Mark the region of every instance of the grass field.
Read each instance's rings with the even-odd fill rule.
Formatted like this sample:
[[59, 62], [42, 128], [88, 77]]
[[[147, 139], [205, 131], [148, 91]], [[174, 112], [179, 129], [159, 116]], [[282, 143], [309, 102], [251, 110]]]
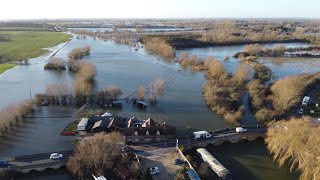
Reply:
[[55, 46], [59, 44], [67, 41], [71, 36], [67, 34], [59, 32], [34, 31], [33, 31], [0, 31], [0, 35], [6, 36], [6, 39], [1, 41], [0, 38], [0, 53], [1, 61], [3, 62], [18, 61], [26, 59], [31, 58], [37, 57], [46, 53], [48, 51], [41, 48], [43, 48]]
[[7, 70], [12, 68], [17, 65], [13, 64], [0, 64], [0, 74], [1, 74]]

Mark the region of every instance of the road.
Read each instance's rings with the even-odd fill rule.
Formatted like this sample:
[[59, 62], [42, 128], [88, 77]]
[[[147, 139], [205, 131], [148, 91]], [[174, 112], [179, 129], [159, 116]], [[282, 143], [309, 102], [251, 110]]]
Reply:
[[[30, 155], [23, 156], [19, 156], [15, 157], [13, 161], [9, 161], [9, 170], [15, 170], [19, 171], [35, 169], [44, 168], [55, 167], [61, 165], [66, 165], [69, 158], [73, 153], [73, 150], [68, 150], [64, 151], [57, 151], [57, 153], [61, 153], [64, 157], [59, 160], [52, 160], [49, 158], [52, 152]], [[170, 141], [158, 143], [148, 144], [136, 146], [132, 146], [133, 148], [133, 152], [140, 156], [145, 157], [154, 157], [156, 158], [161, 155], [169, 152], [174, 150], [178, 140], [170, 140]], [[212, 133], [212, 138], [203, 140], [201, 142], [209, 141], [213, 138], [221, 138], [229, 136], [234, 136], [239, 134], [235, 132], [235, 128], [223, 131], [215, 132]], [[265, 128], [249, 127], [245, 133], [264, 133], [268, 130]], [[193, 139], [195, 138], [188, 138], [186, 139], [179, 139], [178, 142], [179, 145], [186, 145], [200, 142]]]
[[53, 152], [38, 154], [22, 156], [18, 156], [13, 160], [8, 162], [9, 164], [9, 170], [15, 170], [20, 171], [18, 170], [28, 169], [45, 167], [49, 167], [57, 165], [65, 165], [72, 154], [73, 152], [73, 150], [68, 150], [66, 151], [60, 151], [56, 152], [59, 153], [63, 154], [63, 158], [59, 160], [52, 160], [49, 158], [50, 156]]
[[[317, 97], [315, 97], [320, 91], [320, 84], [318, 85], [311, 91], [306, 95], [304, 96], [308, 96], [310, 97], [310, 101], [311, 103], [315, 103], [315, 98]], [[302, 104], [299, 105], [292, 109], [291, 114], [293, 116], [297, 117], [301, 117], [301, 115], [297, 112], [302, 108], [303, 108]]]
[[[161, 149], [168, 149], [173, 148], [176, 146], [177, 140], [169, 140], [171, 141], [148, 144], [143, 144], [135, 146], [132, 146], [133, 150], [133, 152], [141, 156], [147, 156], [151, 155], [155, 153], [162, 153]], [[213, 139], [214, 138], [220, 138], [237, 135], [240, 134], [236, 132], [235, 129], [231, 129], [229, 130], [228, 130], [216, 132], [211, 133]], [[246, 132], [244, 132], [244, 134], [249, 133], [265, 133], [267, 132], [267, 128], [263, 127], [258, 128], [256, 127], [248, 127]], [[178, 144], [181, 145], [186, 145], [199, 142], [192, 137], [192, 138], [182, 139], [178, 139]], [[206, 139], [200, 141], [202, 142], [211, 141], [211, 137], [210, 139]]]

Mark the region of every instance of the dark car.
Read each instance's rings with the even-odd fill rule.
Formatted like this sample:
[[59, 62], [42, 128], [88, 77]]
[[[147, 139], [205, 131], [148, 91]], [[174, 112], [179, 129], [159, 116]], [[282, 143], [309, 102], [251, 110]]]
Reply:
[[1, 160], [0, 161], [0, 168], [4, 168], [9, 166], [9, 163], [5, 161]]
[[174, 163], [175, 165], [184, 164], [186, 162], [180, 159], [175, 159]]

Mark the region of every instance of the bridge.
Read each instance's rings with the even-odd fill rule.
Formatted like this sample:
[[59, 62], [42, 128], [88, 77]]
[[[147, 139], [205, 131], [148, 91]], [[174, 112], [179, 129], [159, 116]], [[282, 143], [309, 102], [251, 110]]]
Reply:
[[209, 144], [216, 145], [214, 146], [220, 145], [226, 142], [233, 143], [237, 143], [244, 140], [249, 141], [253, 141], [259, 138], [263, 138], [263, 140], [266, 136], [267, 128], [247, 128], [247, 131], [242, 133], [237, 133], [234, 128], [227, 131], [212, 133], [212, 138], [202, 140], [198, 141], [193, 139], [186, 143], [180, 144], [186, 146], [186, 149], [197, 148], [205, 147], [209, 145]]
[[[49, 168], [56, 169], [66, 165], [69, 157], [73, 154], [74, 150], [63, 150], [65, 151], [60, 151], [29, 155], [15, 157], [13, 160], [9, 161], [9, 167], [4, 169], [11, 171], [16, 171], [24, 173], [34, 170], [38, 171], [42, 171]], [[247, 128], [247, 132], [239, 133], [236, 132], [235, 129], [232, 129], [221, 131], [211, 133], [212, 138], [198, 141], [193, 138], [182, 139], [178, 139], [178, 145], [184, 145], [188, 149], [196, 148], [205, 147], [210, 144], [216, 145], [220, 145], [225, 142], [236, 143], [240, 141], [245, 140], [252, 141], [258, 138], [265, 138], [267, 129], [265, 128]], [[147, 144], [136, 146], [134, 147], [133, 152], [141, 156], [149, 154], [146, 149], [156, 152], [162, 149], [172, 148], [176, 146], [177, 142], [175, 139], [171, 141], [158, 143]], [[58, 153], [63, 154], [63, 158], [59, 160], [52, 160], [49, 158], [52, 153]]]
[[64, 151], [60, 151], [54, 152], [58, 153], [63, 154], [63, 158], [62, 158], [58, 160], [53, 160], [49, 158], [50, 156], [53, 152], [44, 153], [38, 154], [21, 156], [17, 156], [12, 160], [8, 162], [9, 164], [8, 168], [5, 169], [11, 171], [16, 171], [24, 173], [28, 173], [30, 171], [34, 170], [38, 171], [42, 171], [49, 168], [53, 169], [57, 169], [61, 167], [66, 165], [69, 158], [72, 154], [74, 150], [66, 150]]

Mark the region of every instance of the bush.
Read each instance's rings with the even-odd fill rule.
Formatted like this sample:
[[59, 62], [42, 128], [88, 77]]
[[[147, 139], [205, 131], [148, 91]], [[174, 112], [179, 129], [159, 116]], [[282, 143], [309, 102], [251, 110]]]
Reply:
[[263, 108], [259, 110], [258, 110], [255, 115], [256, 118], [258, 122], [266, 124], [267, 123], [273, 120], [274, 120], [275, 116], [277, 115], [275, 111], [266, 109], [267, 108]]
[[99, 99], [101, 99], [109, 101], [115, 100], [119, 98], [122, 94], [122, 92], [120, 88], [114, 85], [109, 85], [111, 86], [108, 86], [102, 90], [98, 93]]
[[242, 64], [239, 64], [236, 71], [233, 76], [233, 81], [234, 81], [236, 86], [239, 87], [243, 85], [246, 81], [248, 81], [249, 78], [251, 73], [251, 69], [250, 66], [240, 63]]
[[135, 177], [139, 177], [141, 172], [140, 166], [138, 162], [134, 161], [131, 165], [129, 169], [131, 174]]
[[27, 100], [20, 103], [21, 104], [10, 105], [0, 110], [0, 129], [1, 133], [4, 133], [8, 129], [29, 112], [32, 110], [35, 102], [31, 100]]
[[222, 74], [226, 74], [226, 72], [224, 68], [224, 65], [220, 61], [212, 59], [207, 60], [211, 62], [207, 62], [206, 64], [208, 64], [208, 70], [210, 77], [211, 78], [218, 79], [224, 75]]
[[77, 76], [85, 81], [90, 82], [88, 81], [93, 81], [93, 80], [96, 75], [96, 68], [93, 64], [86, 62], [84, 62], [80, 64], [80, 67], [77, 73]]
[[251, 54], [249, 55], [259, 56], [260, 53], [261, 55], [262, 50], [261, 46], [258, 44], [247, 44], [249, 45], [245, 45], [244, 50], [244, 52]]
[[174, 178], [174, 180], [188, 180], [189, 179], [186, 173], [186, 172], [189, 170], [185, 167], [181, 168], [176, 170], [176, 174]]
[[73, 59], [69, 59], [67, 64], [68, 68], [68, 70], [74, 72], [78, 72], [79, 71], [81, 62], [78, 61]]
[[142, 86], [140, 86], [138, 90], [138, 99], [140, 100], [144, 100], [145, 94], [145, 88]]
[[282, 44], [275, 44], [272, 49], [273, 54], [277, 56], [281, 56], [284, 55], [284, 54], [286, 50], [285, 46]]
[[93, 90], [93, 87], [91, 82], [88, 82], [84, 80], [81, 76], [76, 76], [76, 77], [73, 82], [73, 93], [74, 97], [82, 99], [84, 99], [92, 94]]
[[86, 46], [82, 47], [73, 49], [69, 52], [68, 56], [70, 59], [74, 59], [76, 60], [80, 59], [85, 56], [89, 54], [90, 54], [91, 47], [89, 46]]
[[145, 42], [145, 46], [146, 50], [152, 53], [156, 53], [157, 54], [165, 57], [172, 58], [175, 56], [174, 48], [164, 40], [158, 37], [153, 38], [149, 39]]
[[46, 65], [45, 63], [44, 69], [62, 70], [65, 70], [66, 69], [65, 65], [65, 61], [61, 58], [59, 58], [53, 57], [49, 59], [47, 63]]

